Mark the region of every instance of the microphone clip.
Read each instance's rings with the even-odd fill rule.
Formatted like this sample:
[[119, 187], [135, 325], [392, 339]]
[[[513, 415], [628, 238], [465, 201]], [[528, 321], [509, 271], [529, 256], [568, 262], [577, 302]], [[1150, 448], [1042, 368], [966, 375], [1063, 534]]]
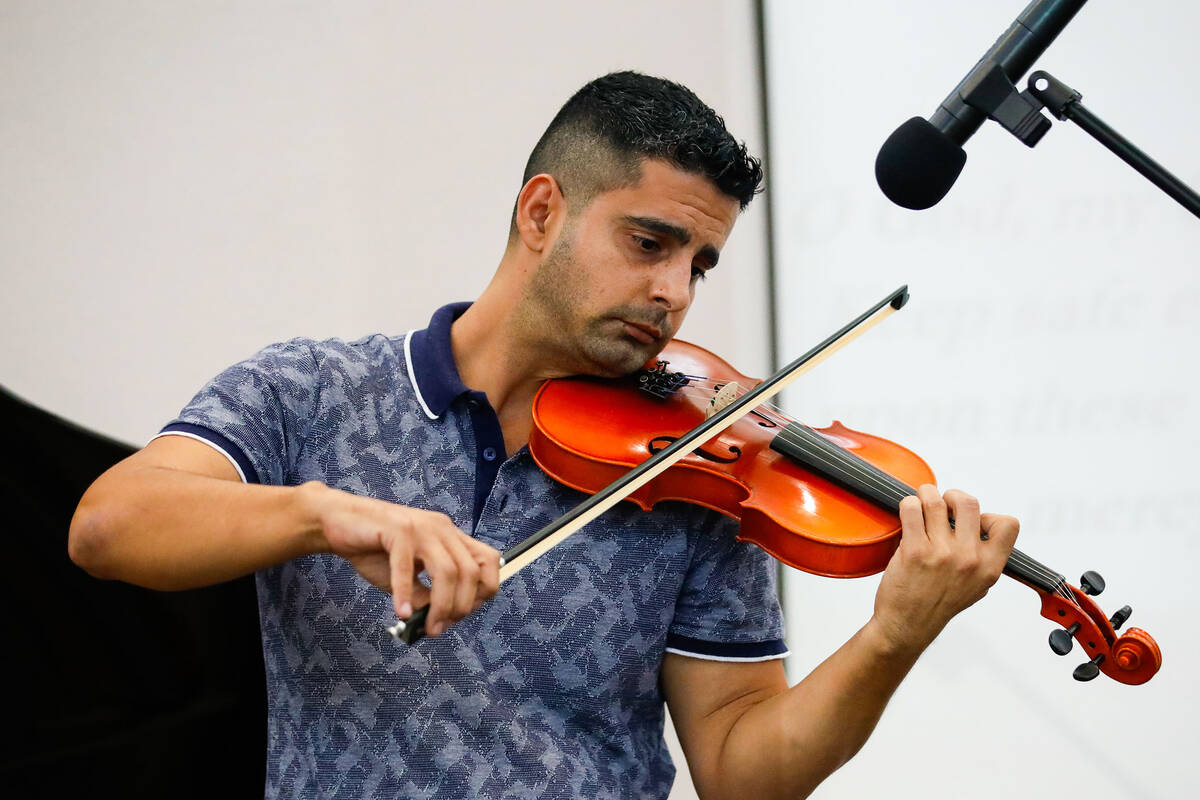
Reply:
[[1200, 195], [1099, 118], [1081, 103], [1082, 94], [1045, 71], [1038, 70], [1029, 76], [1026, 94], [1061, 120], [1070, 120], [1149, 180], [1196, 217], [1200, 217]]
[[990, 59], [979, 64], [963, 82], [960, 95], [964, 102], [996, 121], [1028, 147], [1034, 147], [1051, 127], [1051, 122], [1042, 112], [1045, 104], [1029, 90], [1019, 91], [1000, 65]]

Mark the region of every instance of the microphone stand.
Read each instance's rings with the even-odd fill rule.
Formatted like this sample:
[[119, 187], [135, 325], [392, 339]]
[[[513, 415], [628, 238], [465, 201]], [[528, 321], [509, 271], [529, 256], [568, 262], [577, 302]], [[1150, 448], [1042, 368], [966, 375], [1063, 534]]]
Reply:
[[[1200, 195], [1185, 184], [1105, 123], [1080, 103], [1081, 94], [1044, 71], [1036, 71], [1029, 77], [1026, 91], [1020, 96], [1031, 97], [1049, 110], [1060, 120], [1071, 120], [1116, 155], [1144, 176], [1194, 215], [1200, 218]], [[1013, 127], [1006, 126], [1011, 132]]]

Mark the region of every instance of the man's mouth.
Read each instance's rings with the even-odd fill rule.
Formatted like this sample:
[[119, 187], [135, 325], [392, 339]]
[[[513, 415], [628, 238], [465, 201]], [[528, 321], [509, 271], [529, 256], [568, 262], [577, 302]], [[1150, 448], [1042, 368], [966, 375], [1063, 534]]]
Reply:
[[651, 344], [657, 342], [662, 334], [659, 328], [649, 325], [621, 320], [624, 326], [626, 333], [638, 341], [644, 344]]

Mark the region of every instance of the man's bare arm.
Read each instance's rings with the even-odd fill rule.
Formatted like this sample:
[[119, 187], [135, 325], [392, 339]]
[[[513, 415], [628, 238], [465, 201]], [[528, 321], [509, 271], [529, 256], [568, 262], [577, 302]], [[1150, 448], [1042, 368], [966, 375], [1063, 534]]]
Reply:
[[[796, 686], [788, 689], [781, 664], [775, 661], [756, 663], [711, 662], [670, 654], [664, 659], [662, 677], [667, 699], [698, 791], [703, 798], [769, 797], [804, 797], [859, 750], [873, 730], [891, 696], [919, 656], [953, 616], [979, 599], [999, 576], [1018, 532], [1013, 518], [979, 514], [976, 501], [960, 492], [948, 492], [944, 502], [932, 487], [920, 487], [920, 500], [907, 498], [901, 506], [902, 542], [882, 578], [871, 621]], [[989, 542], [979, 542], [980, 527], [989, 532]], [[951, 509], [957, 528], [949, 526]]]
[[[211, 447], [184, 437], [160, 437], [104, 473], [84, 494], [70, 526], [69, 553], [75, 562], [97, 577], [122, 580], [155, 589], [184, 589], [221, 582], [307, 554], [330, 551], [348, 559], [368, 582], [393, 593], [397, 613], [407, 617], [414, 605], [431, 603], [428, 630], [435, 634], [491, 597], [498, 587], [498, 552], [461, 532], [445, 515], [357, 496], [312, 482], [294, 488], [242, 484], [231, 464]], [[431, 593], [414, 576], [423, 568], [434, 579]]]
[[916, 658], [887, 653], [866, 626], [796, 686], [788, 689], [781, 660], [754, 663], [716, 662], [668, 654], [663, 663], [663, 675], [671, 710], [697, 790], [701, 798], [800, 798], [808, 796], [823, 780], [858, 752], [874, 729], [888, 701]]

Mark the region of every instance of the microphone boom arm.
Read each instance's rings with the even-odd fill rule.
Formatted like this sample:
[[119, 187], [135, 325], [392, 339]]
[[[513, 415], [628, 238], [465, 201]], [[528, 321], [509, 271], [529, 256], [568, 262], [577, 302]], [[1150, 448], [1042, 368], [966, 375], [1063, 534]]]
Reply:
[[1043, 119], [1039, 113], [1042, 106], [1048, 109], [1060, 120], [1070, 120], [1174, 199], [1195, 216], [1200, 217], [1200, 195], [1118, 133], [1080, 103], [1081, 94], [1044, 71], [1039, 70], [1029, 76], [1027, 90], [1020, 95], [1030, 97], [1039, 105], [1035, 112]]

